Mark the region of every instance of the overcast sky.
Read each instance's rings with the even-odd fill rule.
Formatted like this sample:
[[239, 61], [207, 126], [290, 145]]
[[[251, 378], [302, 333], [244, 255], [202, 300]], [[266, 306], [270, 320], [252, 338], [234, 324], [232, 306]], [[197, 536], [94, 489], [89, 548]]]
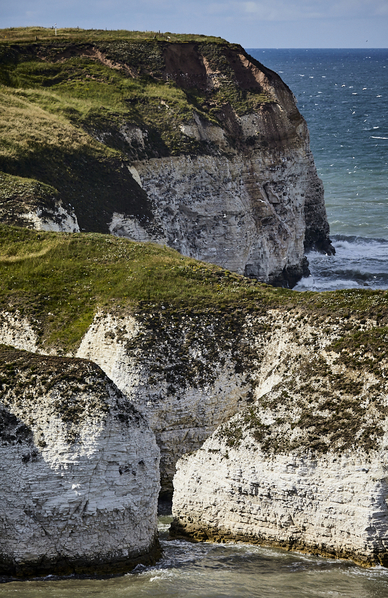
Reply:
[[232, 42], [237, 42], [247, 48], [367, 48], [388, 47], [388, 0], [223, 0], [41, 0], [0, 0], [0, 27], [25, 26], [32, 25], [70, 27], [165, 31], [184, 33], [199, 33], [223, 37]]

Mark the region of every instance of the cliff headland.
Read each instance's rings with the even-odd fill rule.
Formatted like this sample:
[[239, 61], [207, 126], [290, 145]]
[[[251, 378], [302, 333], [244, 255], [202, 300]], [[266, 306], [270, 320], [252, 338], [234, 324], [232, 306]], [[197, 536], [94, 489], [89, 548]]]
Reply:
[[332, 253], [321, 184], [309, 147], [308, 129], [290, 90], [277, 75], [248, 55], [241, 47], [218, 38], [127, 32], [61, 30], [57, 36], [48, 28], [0, 30], [0, 72], [3, 145], [0, 154], [1, 221], [46, 230], [103, 232], [171, 246], [184, 255], [207, 261], [272, 284], [292, 287], [307, 269], [304, 251], [313, 248]]
[[174, 534], [194, 539], [243, 540], [351, 559], [363, 565], [387, 564], [386, 446], [388, 298], [385, 291], [352, 290], [322, 293], [296, 293], [280, 286], [292, 286], [306, 267], [305, 248], [331, 251], [322, 190], [309, 148], [307, 127], [288, 88], [277, 75], [249, 57], [243, 49], [217, 38], [120, 32], [55, 31], [40, 29], [2, 30], [0, 46], [2, 121], [0, 259], [0, 325], [1, 359], [0, 417], [3, 485], [0, 573], [23, 577], [50, 573], [116, 573], [157, 558], [156, 503], [161, 485], [162, 496], [174, 497]]
[[[349, 558], [364, 564], [386, 563], [385, 528], [387, 519], [385, 455], [386, 437], [386, 336], [388, 332], [387, 294], [383, 291], [353, 290], [322, 293], [296, 293], [287, 289], [275, 288], [214, 266], [185, 257], [169, 248], [96, 233], [75, 234], [42, 232], [1, 226], [1, 342], [38, 354], [86, 357], [98, 364], [150, 424], [161, 452], [160, 474], [163, 495], [171, 495], [176, 463], [182, 455], [174, 485], [175, 534], [201, 539], [241, 539]], [[12, 365], [13, 375], [19, 375], [20, 367]]]

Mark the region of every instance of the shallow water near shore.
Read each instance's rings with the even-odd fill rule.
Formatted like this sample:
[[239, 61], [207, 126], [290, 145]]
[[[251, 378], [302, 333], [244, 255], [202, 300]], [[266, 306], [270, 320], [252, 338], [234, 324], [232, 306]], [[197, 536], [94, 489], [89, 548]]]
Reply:
[[134, 598], [147, 597], [170, 598], [275, 598], [281, 597], [289, 598], [388, 598], [388, 570], [383, 568], [363, 569], [350, 562], [323, 558], [250, 545], [234, 544], [191, 543], [179, 540], [168, 541], [168, 528], [172, 517], [159, 517], [159, 530], [163, 553], [161, 561], [154, 567], [138, 567], [136, 571], [125, 576], [108, 579], [81, 579], [71, 578], [56, 580], [45, 579], [25, 582], [12, 582], [0, 585], [0, 597], [5, 598]]

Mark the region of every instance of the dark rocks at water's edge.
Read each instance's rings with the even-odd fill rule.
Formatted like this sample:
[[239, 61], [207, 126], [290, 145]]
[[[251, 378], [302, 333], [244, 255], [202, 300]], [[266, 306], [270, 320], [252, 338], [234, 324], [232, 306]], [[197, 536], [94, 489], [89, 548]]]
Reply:
[[[47, 230], [110, 232], [115, 235], [165, 244], [188, 256], [212, 263], [271, 284], [292, 288], [307, 271], [304, 252], [313, 249], [329, 254], [334, 252], [330, 239], [321, 183], [310, 150], [307, 126], [297, 107], [292, 93], [279, 76], [248, 55], [240, 46], [221, 40], [195, 38], [178, 41], [139, 39], [116, 39], [111, 31], [109, 40], [74, 40], [4, 43], [0, 49], [0, 67], [4, 72], [4, 83], [11, 92], [17, 82], [18, 68], [27, 60], [56, 72], [58, 81], [67, 80], [69, 97], [78, 83], [77, 60], [82, 62], [84, 78], [104, 82], [122, 95], [123, 103], [119, 113], [107, 104], [81, 116], [72, 106], [61, 109], [61, 123], [67, 118], [72, 147], [56, 143], [54, 138], [45, 141], [43, 132], [39, 143], [32, 145], [28, 155], [4, 156], [0, 161], [4, 191], [1, 221]], [[62, 99], [61, 90], [48, 70], [47, 79], [42, 78], [42, 86]], [[159, 88], [159, 99], [155, 99], [154, 86]], [[30, 86], [39, 86], [35, 77]]]
[[[300, 265], [284, 267], [282, 271], [278, 274], [274, 274], [269, 278], [268, 283], [273, 286], [278, 287], [288, 288], [292, 289], [302, 277], [306, 277], [310, 275], [309, 265], [307, 257], [304, 257]], [[245, 268], [244, 274], [250, 278], [258, 279], [257, 273], [255, 276], [255, 270], [249, 263]]]
[[128, 572], [138, 564], [152, 564], [161, 556], [157, 535], [157, 498], [159, 490], [159, 454], [154, 435], [142, 417], [98, 366], [86, 360], [39, 356], [0, 345], [0, 352], [0, 455], [1, 493], [0, 504], [0, 575], [4, 578], [27, 578], [51, 575], [108, 575]]

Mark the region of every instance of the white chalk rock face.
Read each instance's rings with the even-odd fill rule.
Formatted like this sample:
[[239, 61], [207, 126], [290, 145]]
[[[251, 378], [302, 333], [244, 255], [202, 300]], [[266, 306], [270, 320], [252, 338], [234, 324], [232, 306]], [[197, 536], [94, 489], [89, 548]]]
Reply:
[[165, 316], [160, 313], [121, 317], [100, 313], [96, 315], [77, 352], [77, 357], [90, 359], [99, 365], [147, 419], [161, 450], [161, 462], [160, 466], [162, 493], [172, 494], [172, 480], [177, 459], [185, 453], [195, 451], [215, 429], [247, 404], [249, 387], [243, 373], [236, 372], [236, 363], [233, 351], [237, 350], [235, 333], [227, 328], [222, 321], [211, 316], [205, 319], [183, 315], [173, 317], [170, 313]]
[[0, 574], [11, 577], [23, 577], [52, 574], [100, 574], [129, 571], [136, 563], [154, 563], [159, 553], [156, 535], [159, 482], [159, 452], [154, 435], [141, 415], [96, 365], [84, 360], [37, 356], [1, 346], [0, 461]]
[[[364, 321], [361, 347], [359, 342], [360, 332], [329, 342], [323, 324], [313, 332], [306, 323], [303, 329], [291, 326], [282, 331], [286, 341], [282, 348], [279, 336], [276, 351], [274, 342], [269, 344], [257, 376], [256, 401], [217, 429], [198, 451], [179, 460], [174, 481], [173, 513], [174, 517], [173, 534], [202, 540], [251, 542], [340, 558], [349, 558], [362, 565], [388, 565], [388, 420], [387, 416], [388, 390], [386, 375], [388, 364], [384, 343], [385, 328], [367, 328], [371, 323]], [[296, 336], [303, 335], [303, 345], [293, 344]], [[288, 360], [284, 352], [288, 343]], [[269, 360], [273, 364], [269, 373]]]
[[55, 202], [53, 205], [44, 209], [38, 208], [20, 215], [21, 220], [25, 220], [27, 226], [29, 225], [36, 230], [41, 231], [66, 232], [72, 232], [70, 233], [80, 232], [78, 221], [73, 209], [69, 207], [66, 211], [61, 202]]
[[[318, 177], [309, 145], [307, 128], [299, 114], [298, 131], [293, 130], [294, 143], [282, 145], [271, 151], [236, 152], [232, 147], [227, 155], [186, 156], [157, 158], [135, 162], [132, 169], [151, 202], [156, 232], [150, 233], [134, 220], [115, 214], [109, 226], [111, 233], [141, 241], [148, 240], [169, 245], [184, 255], [216, 264], [241, 274], [245, 274], [266, 282], [291, 286], [306, 272], [307, 264], [304, 257], [305, 243], [308, 248], [316, 245], [330, 252], [322, 183]], [[245, 118], [235, 120], [244, 139], [257, 138], [260, 127], [269, 126], [263, 114], [251, 115], [251, 123]], [[289, 124], [286, 117], [272, 106], [277, 127], [283, 134]], [[203, 136], [208, 143], [214, 143], [214, 139], [206, 136], [208, 130], [205, 126]], [[222, 140], [225, 133], [222, 128], [218, 127]], [[224, 152], [225, 141], [221, 145]]]
[[[154, 216], [163, 231], [162, 241], [185, 255], [216, 264], [238, 273], [250, 275], [267, 282], [293, 282], [294, 274], [300, 277], [303, 269], [304, 244], [306, 227], [304, 214], [305, 196], [309, 195], [312, 179], [320, 185], [308, 148], [298, 149], [293, 148], [276, 159], [260, 155], [238, 155], [232, 158], [207, 156], [157, 159], [135, 163], [143, 186], [154, 206]], [[133, 230], [132, 238], [144, 240], [143, 236]]]
[[340, 558], [350, 558], [363, 565], [388, 564], [388, 512], [386, 498], [388, 493], [387, 474], [388, 462], [378, 453], [371, 459], [357, 450], [341, 456], [331, 452], [321, 459], [306, 453], [269, 457], [247, 440], [236, 450], [220, 444], [217, 439], [211, 437], [193, 457], [182, 457], [177, 466], [177, 473], [174, 479], [174, 498], [173, 513], [176, 519], [175, 534], [189, 535], [199, 540], [226, 541], [242, 541], [270, 545]]
[[0, 313], [0, 344], [9, 345], [15, 348], [34, 352], [37, 351], [38, 339], [37, 332], [30, 320], [20, 314], [18, 310], [14, 312], [4, 311]]

